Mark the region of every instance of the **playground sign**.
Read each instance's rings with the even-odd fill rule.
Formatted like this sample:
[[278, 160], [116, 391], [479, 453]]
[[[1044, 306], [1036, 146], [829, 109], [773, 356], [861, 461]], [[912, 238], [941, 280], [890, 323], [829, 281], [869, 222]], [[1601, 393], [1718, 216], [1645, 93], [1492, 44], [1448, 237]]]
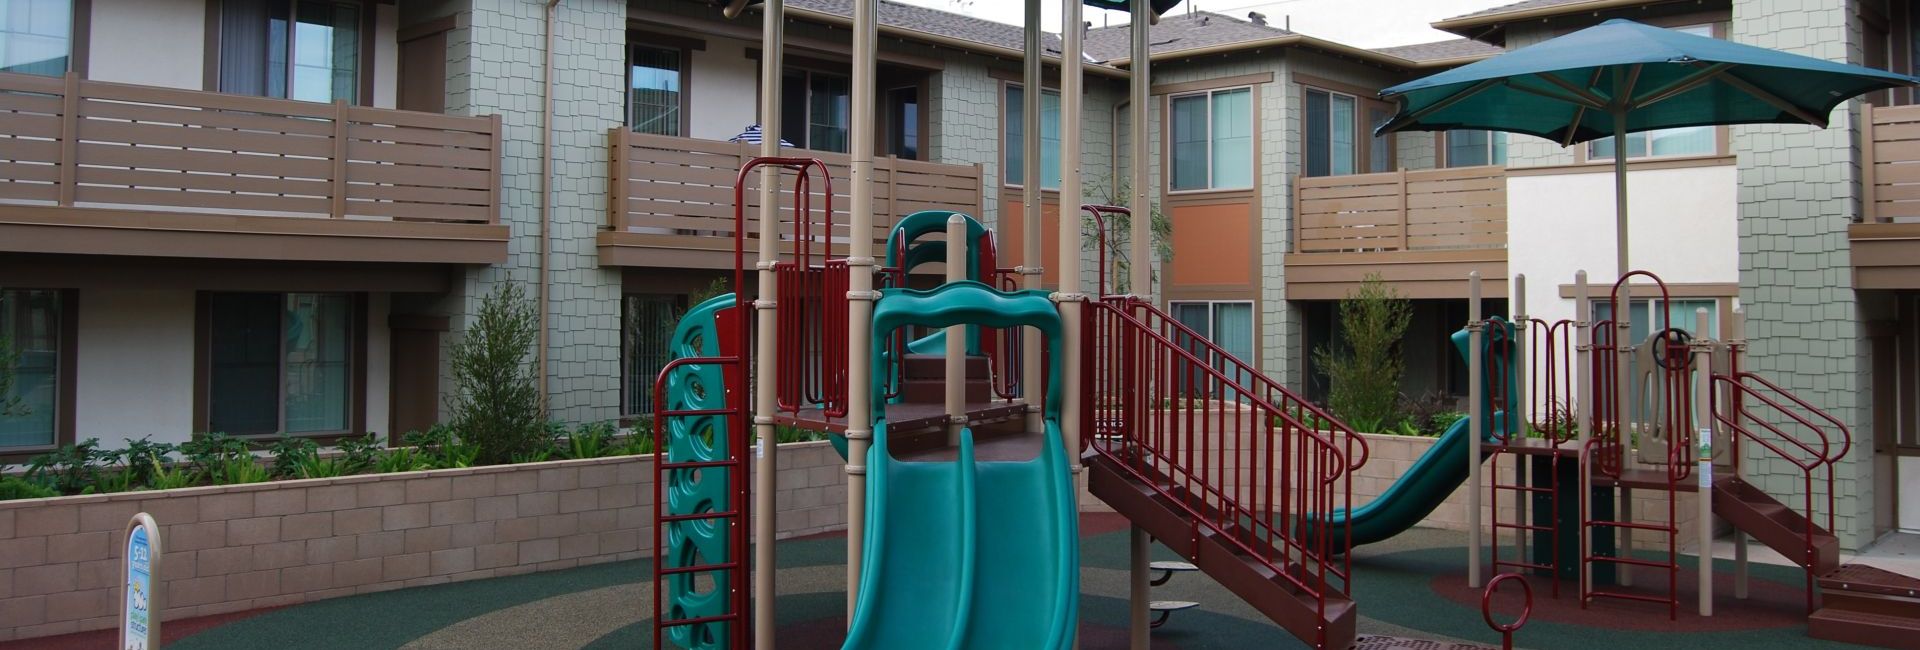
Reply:
[[125, 552], [123, 556], [123, 591], [119, 647], [123, 650], [156, 650], [160, 647], [159, 620], [155, 613], [159, 608], [160, 596], [155, 590], [161, 547], [159, 528], [151, 516], [143, 512], [133, 516], [127, 527]]

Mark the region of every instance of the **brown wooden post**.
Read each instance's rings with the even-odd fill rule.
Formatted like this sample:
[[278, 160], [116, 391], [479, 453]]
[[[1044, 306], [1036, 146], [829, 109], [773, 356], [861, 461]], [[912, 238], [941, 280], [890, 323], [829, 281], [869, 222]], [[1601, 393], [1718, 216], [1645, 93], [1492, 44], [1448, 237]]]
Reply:
[[1876, 107], [1870, 103], [1862, 105], [1862, 123], [1860, 129], [1862, 164], [1861, 180], [1862, 190], [1862, 201], [1861, 210], [1863, 222], [1872, 223], [1878, 221], [1878, 212], [1876, 203], [1875, 178], [1876, 150], [1874, 122]]
[[884, 241], [885, 233], [896, 220], [903, 216], [899, 214], [898, 205], [898, 198], [899, 188], [898, 179], [900, 172], [898, 156], [889, 154], [881, 164], [887, 172], [887, 189], [886, 220], [876, 220], [876, 230], [880, 233], [875, 241]]
[[1408, 185], [1407, 181], [1408, 173], [1405, 168], [1400, 168], [1397, 173], [1397, 190], [1399, 202], [1399, 250], [1404, 251], [1410, 250], [1409, 243], [1409, 227], [1410, 219], [1409, 199], [1407, 189]]
[[630, 228], [626, 220], [627, 206], [626, 186], [629, 172], [627, 158], [628, 143], [627, 130], [623, 125], [609, 128], [610, 159], [607, 227], [611, 230], [625, 232]]
[[975, 210], [975, 214], [984, 218], [985, 200], [984, 163], [975, 163], [973, 166], [974, 170], [973, 183], [976, 193]]
[[60, 157], [58, 203], [62, 206], [72, 206], [75, 201], [77, 187], [78, 115], [80, 107], [80, 86], [79, 77], [76, 72], [70, 71], [65, 75], [62, 101]]
[[333, 132], [333, 149], [330, 218], [344, 218], [346, 211], [347, 186], [348, 130], [348, 103], [344, 100], [335, 100]]
[[496, 113], [489, 116], [490, 124], [491, 151], [490, 196], [489, 223], [498, 224], [500, 220], [501, 200], [503, 189], [504, 157], [502, 116]]

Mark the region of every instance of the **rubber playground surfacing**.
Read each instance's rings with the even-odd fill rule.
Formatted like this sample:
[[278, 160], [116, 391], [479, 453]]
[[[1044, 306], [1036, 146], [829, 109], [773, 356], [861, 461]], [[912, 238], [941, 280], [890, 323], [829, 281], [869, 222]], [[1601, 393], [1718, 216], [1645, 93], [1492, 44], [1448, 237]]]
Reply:
[[[643, 648], [651, 646], [651, 563], [643, 560], [375, 593], [172, 625], [167, 648], [176, 650], [343, 648], [471, 649], [478, 648]], [[1750, 599], [1731, 598], [1731, 564], [1720, 561], [1716, 616], [1706, 620], [1692, 613], [1691, 560], [1683, 557], [1682, 608], [1676, 623], [1660, 605], [1607, 601], [1580, 610], [1573, 584], [1563, 584], [1557, 599], [1537, 580], [1534, 618], [1516, 637], [1516, 646], [1532, 648], [1743, 649], [1857, 647], [1806, 638], [1801, 572], [1791, 567], [1754, 564]], [[1355, 550], [1355, 596], [1361, 608], [1360, 633], [1445, 642], [1421, 647], [1444, 647], [1454, 642], [1499, 645], [1479, 612], [1479, 592], [1464, 587], [1463, 532], [1416, 528], [1389, 541]], [[831, 534], [782, 542], [778, 547], [780, 648], [800, 650], [838, 648], [844, 626], [844, 537]], [[1153, 634], [1155, 648], [1307, 648], [1200, 572], [1188, 572], [1153, 590], [1153, 599], [1198, 601], [1201, 607], [1179, 612]], [[1083, 648], [1125, 648], [1128, 543], [1124, 520], [1113, 515], [1083, 515], [1081, 639]], [[98, 647], [109, 638], [96, 633], [0, 645], [23, 650]], [[1665, 584], [1665, 576], [1643, 571], [1636, 575], [1640, 585]], [[1501, 601], [1508, 616], [1518, 609], [1517, 597]], [[1156, 545], [1156, 559], [1178, 559]]]

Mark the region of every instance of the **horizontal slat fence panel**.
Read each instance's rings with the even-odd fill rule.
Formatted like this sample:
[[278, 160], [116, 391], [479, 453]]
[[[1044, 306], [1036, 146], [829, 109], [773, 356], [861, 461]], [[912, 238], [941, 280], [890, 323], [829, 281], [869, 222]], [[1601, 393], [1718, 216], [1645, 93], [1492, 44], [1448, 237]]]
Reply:
[[1296, 253], [1441, 250], [1468, 248], [1497, 248], [1506, 246], [1506, 187], [1504, 167], [1491, 166], [1322, 177], [1297, 177], [1293, 219]]
[[239, 214], [488, 224], [498, 222], [501, 164], [500, 123], [497, 117], [464, 117], [113, 83], [0, 72], [0, 199], [72, 206]]
[[1920, 105], [1900, 106], [1869, 106], [1870, 119], [1864, 120], [1860, 130], [1862, 153], [1864, 159], [1862, 184], [1863, 192], [1864, 221], [1886, 223], [1920, 223]]
[[[609, 131], [612, 152], [608, 227], [615, 231], [672, 237], [692, 249], [727, 250], [734, 235], [734, 184], [739, 168], [759, 154], [759, 145], [644, 134], [616, 128]], [[876, 157], [872, 189], [876, 212], [870, 237], [881, 245], [898, 218], [919, 210], [951, 210], [979, 216], [982, 208], [981, 168]], [[831, 232], [821, 230], [827, 185], [815, 174], [810, 178], [809, 203], [816, 252], [832, 238], [832, 254], [843, 254], [850, 237], [851, 180], [848, 154], [785, 148], [782, 156], [816, 158], [827, 164], [832, 190]], [[793, 230], [794, 182], [792, 172], [784, 172], [779, 194], [782, 240], [797, 239]], [[744, 193], [749, 239], [758, 240], [759, 173], [748, 177]]]

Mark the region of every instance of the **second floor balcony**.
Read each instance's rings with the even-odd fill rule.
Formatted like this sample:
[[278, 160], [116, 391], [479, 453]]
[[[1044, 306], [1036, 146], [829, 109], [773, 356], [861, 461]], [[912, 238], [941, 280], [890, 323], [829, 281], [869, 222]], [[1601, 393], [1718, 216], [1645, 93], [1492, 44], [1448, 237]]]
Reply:
[[1860, 132], [1861, 159], [1862, 219], [1848, 228], [1855, 287], [1861, 289], [1920, 289], [1920, 105], [1902, 106], [1868, 106], [1862, 113]]
[[[1405, 298], [1467, 298], [1467, 276], [1472, 270], [1491, 280], [1507, 277], [1507, 234], [1506, 169], [1500, 165], [1321, 177], [1303, 177], [1296, 180], [1293, 209], [1293, 248], [1285, 258], [1287, 298], [1299, 300], [1330, 300], [1343, 298], [1371, 273], [1395, 284]], [[1486, 282], [1487, 297], [1505, 297], [1505, 282]]]
[[500, 223], [501, 125], [496, 117], [467, 117], [84, 80], [0, 72], [0, 252], [360, 262], [492, 263], [506, 261], [508, 228]]

